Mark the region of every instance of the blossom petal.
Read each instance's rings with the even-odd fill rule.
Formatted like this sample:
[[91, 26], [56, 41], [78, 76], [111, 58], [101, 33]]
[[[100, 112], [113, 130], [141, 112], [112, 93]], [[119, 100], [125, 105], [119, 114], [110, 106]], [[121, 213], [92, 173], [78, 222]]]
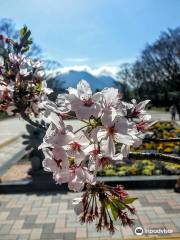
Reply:
[[79, 215], [83, 212], [83, 208], [82, 197], [78, 198], [73, 199], [72, 205], [73, 205], [75, 213], [77, 214], [75, 215]]
[[81, 100], [90, 98], [92, 95], [92, 91], [90, 86], [88, 82], [82, 79], [79, 83], [78, 82], [77, 89], [78, 95]]
[[128, 145], [133, 145], [134, 141], [132, 137], [133, 136], [117, 133], [115, 133], [114, 136], [114, 140], [119, 143], [122, 143]]

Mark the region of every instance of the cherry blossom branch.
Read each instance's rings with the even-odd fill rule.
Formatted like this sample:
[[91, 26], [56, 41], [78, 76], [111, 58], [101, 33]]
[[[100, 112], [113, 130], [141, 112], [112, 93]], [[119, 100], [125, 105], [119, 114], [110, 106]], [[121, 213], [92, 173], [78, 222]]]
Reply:
[[22, 113], [21, 116], [24, 120], [33, 126], [37, 128], [39, 128], [45, 131], [47, 130], [46, 127], [45, 127], [41, 124], [37, 122], [34, 122], [31, 118], [30, 120], [29, 116], [25, 115], [27, 114]]
[[85, 128], [86, 128], [90, 125], [85, 125], [87, 126], [84, 126], [75, 131], [74, 134], [75, 134], [84, 129]]
[[[66, 113], [65, 112], [62, 116], [63, 119], [66, 120], [73, 119], [76, 120], [78, 119], [76, 117]], [[66, 119], [66, 118], [67, 118], [68, 119]]]
[[[0, 110], [6, 111], [9, 114], [18, 114], [27, 122], [34, 127], [42, 130], [44, 134], [43, 142], [40, 146], [44, 154], [44, 159], [42, 165], [45, 171], [52, 172], [52, 177], [58, 184], [67, 183], [70, 190], [79, 192], [83, 190], [86, 182], [88, 183], [86, 191], [80, 201], [83, 208], [78, 208], [81, 212], [81, 222], [89, 223], [98, 220], [97, 227], [97, 232], [105, 228], [113, 234], [115, 229], [112, 221], [120, 220], [123, 226], [127, 225], [131, 226], [134, 222], [128, 215], [128, 210], [131, 215], [135, 213], [134, 208], [129, 206], [136, 198], [129, 197], [120, 184], [112, 189], [100, 182], [96, 182], [96, 174], [97, 170], [102, 170], [105, 166], [118, 157], [116, 153], [116, 144], [120, 144], [121, 148], [119, 152], [121, 156], [126, 156], [131, 146], [135, 145], [141, 140], [140, 136], [145, 130], [147, 126], [147, 122], [150, 117], [145, 111], [145, 107], [149, 100], [147, 100], [137, 103], [135, 99], [128, 103], [120, 101], [118, 89], [112, 88], [106, 88], [101, 91], [94, 94], [88, 82], [82, 79], [77, 85], [77, 89], [71, 87], [67, 89], [68, 93], [60, 94], [57, 105], [49, 100], [47, 97], [52, 91], [43, 80], [42, 68], [39, 62], [25, 57], [24, 54], [28, 49], [33, 40], [30, 37], [31, 32], [25, 25], [20, 32], [20, 42], [16, 42], [6, 39], [0, 35], [0, 43], [4, 50], [4, 55], [0, 57], [1, 76], [2, 80], [0, 83]], [[129, 159], [139, 160], [146, 159], [156, 159], [180, 164], [180, 158], [161, 154], [151, 154], [129, 153]], [[78, 119], [82, 124], [79, 129], [73, 132], [72, 120], [68, 125], [63, 121], [69, 119]], [[41, 112], [47, 120], [46, 123], [35, 121]], [[9, 44], [4, 44], [4, 40], [14, 46], [9, 48]]]

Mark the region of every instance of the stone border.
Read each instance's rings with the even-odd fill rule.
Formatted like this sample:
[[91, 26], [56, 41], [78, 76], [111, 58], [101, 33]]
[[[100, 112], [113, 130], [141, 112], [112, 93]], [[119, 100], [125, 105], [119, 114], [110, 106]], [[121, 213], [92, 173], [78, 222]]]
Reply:
[[133, 176], [115, 177], [99, 177], [99, 180], [102, 181], [106, 182], [109, 185], [113, 185], [120, 184], [124, 185], [127, 189], [162, 189], [162, 188], [166, 189], [170, 188], [174, 188], [174, 186], [178, 177], [177, 175], [155, 175], [151, 176]]
[[0, 176], [2, 176], [12, 165], [17, 163], [18, 162], [26, 155], [27, 155], [28, 152], [26, 150], [24, 146], [23, 149], [22, 149], [18, 152], [12, 157], [5, 162], [0, 168]]
[[5, 139], [3, 142], [0, 142], [0, 148], [2, 148], [12, 143], [21, 137], [21, 135], [16, 135], [16, 136], [9, 138]]
[[[116, 177], [98, 177], [98, 180], [103, 181], [107, 184], [113, 186], [120, 184], [124, 185], [126, 189], [138, 189], [136, 190], [143, 189], [166, 189], [173, 188], [176, 182], [178, 176], [164, 176], [160, 175], [162, 176], [138, 176]], [[35, 192], [33, 193], [42, 192], [66, 192], [68, 191], [67, 184], [58, 185], [53, 182], [52, 177], [48, 172], [47, 175], [44, 179], [47, 179], [42, 181], [42, 180], [38, 181], [37, 179], [34, 181], [30, 179], [23, 180], [19, 181], [12, 181], [4, 182], [0, 184], [0, 193], [26, 193]]]

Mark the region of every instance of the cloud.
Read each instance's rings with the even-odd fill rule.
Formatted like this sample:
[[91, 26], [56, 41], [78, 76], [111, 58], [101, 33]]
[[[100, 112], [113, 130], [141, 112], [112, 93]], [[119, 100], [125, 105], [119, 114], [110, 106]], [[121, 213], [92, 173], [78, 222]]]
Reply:
[[68, 73], [71, 71], [81, 72], [84, 71], [96, 77], [103, 76], [110, 76], [113, 78], [118, 80], [118, 75], [117, 75], [120, 70], [120, 65], [124, 63], [131, 63], [136, 60], [133, 58], [117, 59], [112, 61], [106, 62], [107, 61], [102, 62], [95, 67], [91, 67], [88, 65], [82, 65], [83, 62], [89, 61], [89, 59], [87, 58], [68, 58], [63, 60], [66, 61], [64, 60], [74, 63], [72, 62], [77, 62], [75, 65], [64, 67], [57, 68], [56, 70], [52, 71], [48, 71], [48, 73], [55, 77], [56, 76], [62, 74]]
[[54, 71], [48, 71], [48, 73], [53, 75], [54, 76], [61, 74], [64, 74], [69, 72], [70, 71], [76, 71], [78, 72], [85, 71], [97, 77], [104, 75], [105, 76], [111, 76], [115, 79], [117, 78], [117, 74], [119, 70], [119, 67], [115, 66], [103, 66], [96, 68], [92, 68], [86, 65], [76, 66], [77, 65], [73, 66], [63, 67], [57, 69]]

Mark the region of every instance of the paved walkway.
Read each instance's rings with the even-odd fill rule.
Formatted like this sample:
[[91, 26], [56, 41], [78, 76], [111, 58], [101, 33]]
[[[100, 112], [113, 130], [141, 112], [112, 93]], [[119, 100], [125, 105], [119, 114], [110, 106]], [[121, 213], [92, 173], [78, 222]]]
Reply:
[[94, 224], [88, 225], [81, 225], [78, 221], [78, 219], [75, 215], [71, 203], [73, 198], [79, 196], [79, 193], [47, 194], [43, 195], [39, 194], [28, 195], [24, 194], [10, 195], [0, 195], [0, 240], [11, 239], [22, 240], [37, 239], [35, 240], [44, 239], [52, 240], [54, 239], [58, 240], [93, 239], [111, 239], [123, 239], [129, 236], [133, 236], [135, 227], [141, 226], [145, 229], [158, 228], [164, 228], [172, 230], [174, 235], [180, 232], [180, 195], [170, 190], [151, 190], [147, 191], [141, 190], [143, 191], [129, 191], [129, 193], [139, 198], [134, 205], [137, 210], [136, 222], [134, 228], [124, 227], [126, 228], [119, 227], [119, 229], [113, 236], [109, 236], [108, 232], [104, 231], [101, 233], [97, 233]]
[[[7, 145], [1, 148], [0, 149], [0, 177], [7, 169], [8, 168], [15, 162], [19, 160], [18, 155], [21, 151], [22, 152], [25, 146], [22, 144], [23, 140], [20, 136], [18, 139], [10, 144]], [[14, 157], [14, 156], [17, 156], [15, 160]], [[22, 156], [22, 154], [19, 155]]]
[[[171, 114], [169, 112], [165, 112], [161, 111], [163, 112], [159, 111], [148, 111], [152, 118], [150, 119], [154, 120], [169, 121], [171, 121]], [[179, 123], [180, 123], [179, 118], [178, 120], [178, 116], [176, 116], [176, 122]]]
[[26, 124], [24, 120], [17, 118], [12, 118], [8, 119], [5, 120], [1, 121], [0, 122], [0, 144], [5, 141], [6, 141], [14, 137], [22, 134], [26, 131], [25, 126]]
[[25, 133], [26, 129], [25, 128], [25, 123], [24, 121], [17, 118], [13, 118], [1, 121], [0, 122], [0, 176], [1, 176], [6, 168], [7, 162], [13, 158], [17, 153], [21, 151], [24, 147], [22, 144], [23, 139], [21, 137], [22, 134]]

